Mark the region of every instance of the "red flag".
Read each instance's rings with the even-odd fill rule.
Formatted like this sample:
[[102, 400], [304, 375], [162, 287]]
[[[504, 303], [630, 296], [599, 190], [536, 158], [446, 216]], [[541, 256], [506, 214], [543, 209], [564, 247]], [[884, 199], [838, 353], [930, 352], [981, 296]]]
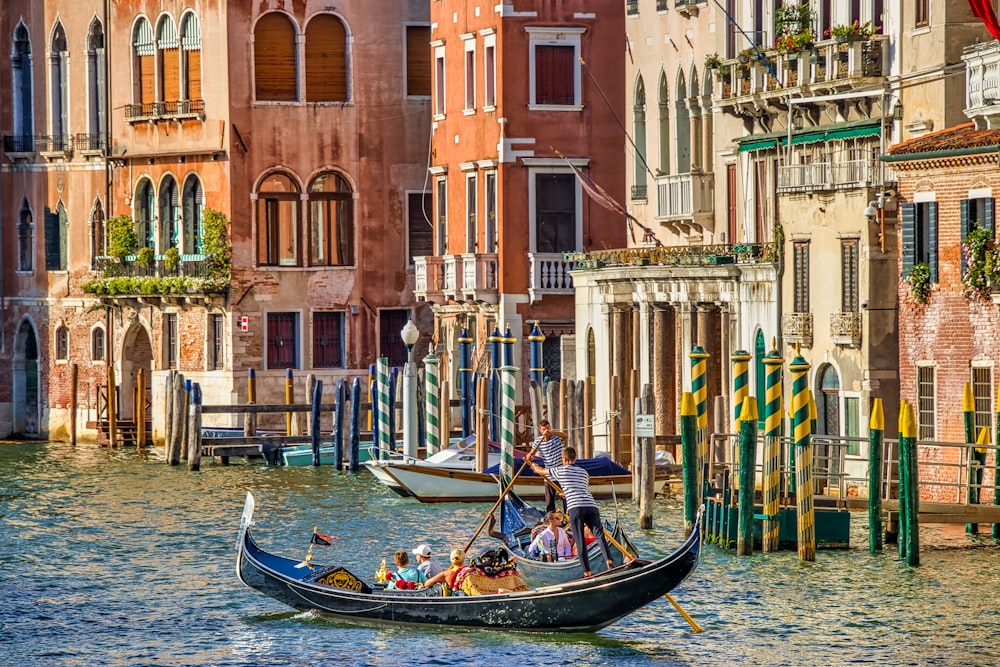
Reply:
[[333, 540], [338, 538], [314, 532], [312, 538], [311, 543], [315, 545], [330, 546]]
[[1000, 39], [1000, 24], [994, 11], [991, 0], [969, 0], [969, 4], [973, 15], [980, 19], [994, 39]]
[[633, 223], [643, 230], [644, 236], [644, 241], [656, 241], [654, 231], [645, 226], [629, 213], [625, 207], [620, 204], [613, 198], [599, 185], [579, 169], [567, 158], [556, 151], [557, 155], [563, 158], [574, 172], [583, 189], [591, 199], [606, 209], [624, 216], [631, 226]]

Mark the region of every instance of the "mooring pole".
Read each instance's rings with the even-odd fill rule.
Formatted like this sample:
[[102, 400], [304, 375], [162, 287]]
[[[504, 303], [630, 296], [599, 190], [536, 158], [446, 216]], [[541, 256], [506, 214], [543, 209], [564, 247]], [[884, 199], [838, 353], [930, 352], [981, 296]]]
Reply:
[[870, 423], [869, 448], [869, 544], [871, 553], [878, 553], [882, 551], [883, 547], [882, 496], [884, 461], [884, 417], [882, 399], [877, 397], [873, 402]]
[[738, 491], [738, 520], [737, 555], [753, 555], [753, 533], [755, 509], [755, 497], [757, 418], [757, 406], [755, 397], [747, 396], [744, 400], [740, 415], [740, 446], [739, 471], [740, 483]]

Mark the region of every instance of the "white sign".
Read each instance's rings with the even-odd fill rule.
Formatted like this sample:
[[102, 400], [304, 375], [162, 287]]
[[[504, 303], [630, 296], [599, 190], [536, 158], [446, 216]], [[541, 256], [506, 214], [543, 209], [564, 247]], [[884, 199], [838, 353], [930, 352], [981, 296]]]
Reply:
[[248, 316], [242, 316], [240, 320], [240, 328], [242, 332], [248, 332]]
[[650, 438], [655, 437], [655, 432], [654, 415], [635, 414], [635, 437]]

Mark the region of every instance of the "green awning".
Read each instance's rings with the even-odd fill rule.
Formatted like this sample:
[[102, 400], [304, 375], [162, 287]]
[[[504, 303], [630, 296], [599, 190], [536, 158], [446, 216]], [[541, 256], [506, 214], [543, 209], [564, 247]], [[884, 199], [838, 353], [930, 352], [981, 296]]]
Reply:
[[841, 140], [873, 136], [878, 136], [881, 132], [881, 123], [877, 124], [865, 125], [828, 131], [825, 138], [826, 141]]
[[773, 148], [775, 148], [777, 144], [777, 138], [772, 136], [773, 137], [761, 138], [753, 138], [739, 143], [738, 152], [747, 152]]
[[[865, 119], [858, 121], [852, 121], [794, 131], [792, 135], [792, 144], [797, 145], [829, 141], [841, 140], [879, 135], [882, 127], [880, 120]], [[787, 132], [773, 132], [771, 133], [748, 136], [736, 140], [739, 145], [738, 152], [748, 152], [787, 146], [788, 142]]]

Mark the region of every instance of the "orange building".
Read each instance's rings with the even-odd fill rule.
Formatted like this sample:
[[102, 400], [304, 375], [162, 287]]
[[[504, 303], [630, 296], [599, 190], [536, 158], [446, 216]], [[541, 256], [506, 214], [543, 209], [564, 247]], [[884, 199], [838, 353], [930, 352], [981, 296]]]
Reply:
[[416, 258], [416, 297], [434, 304], [434, 334], [442, 361], [442, 378], [457, 379], [458, 338], [465, 327], [474, 339], [477, 368], [488, 366], [488, 337], [495, 327], [504, 332], [508, 324], [519, 345], [514, 364], [528, 369], [527, 335], [536, 319], [546, 337], [543, 347], [546, 375], [555, 380], [574, 376], [575, 364], [562, 356], [572, 353], [575, 332], [573, 286], [564, 252], [625, 246], [627, 232], [624, 218], [589, 199], [572, 169], [578, 167], [618, 202], [624, 202], [625, 135], [620, 122], [624, 107], [623, 55], [625, 51], [624, 6], [617, 0], [570, 0], [553, 4], [511, 0], [480, 7], [448, 0], [434, 0], [431, 4], [433, 82], [431, 168], [433, 196], [433, 254]]
[[[245, 401], [247, 369], [256, 369], [260, 402], [283, 400], [286, 370], [327, 381], [363, 375], [379, 354], [401, 363], [406, 355], [398, 332], [411, 316], [430, 330], [430, 313], [413, 302], [412, 256], [420, 239], [427, 163], [430, 94], [428, 9], [425, 1], [350, 0], [332, 5], [317, 0], [244, 2], [220, 0], [12, 1], [0, 17], [0, 32], [15, 44], [15, 57], [0, 59], [0, 130], [4, 137], [0, 218], [20, 235], [4, 242], [0, 358], [0, 388], [0, 432], [55, 434], [67, 423], [73, 365], [79, 367], [78, 424], [102, 420], [109, 365], [119, 391], [121, 419], [135, 421], [140, 408], [161, 436], [165, 376], [172, 369], [201, 384], [206, 404]], [[231, 270], [213, 253], [221, 219], [231, 248]], [[151, 390], [141, 403], [135, 394], [141, 369]], [[132, 230], [136, 242], [121, 254], [122, 230]]]

